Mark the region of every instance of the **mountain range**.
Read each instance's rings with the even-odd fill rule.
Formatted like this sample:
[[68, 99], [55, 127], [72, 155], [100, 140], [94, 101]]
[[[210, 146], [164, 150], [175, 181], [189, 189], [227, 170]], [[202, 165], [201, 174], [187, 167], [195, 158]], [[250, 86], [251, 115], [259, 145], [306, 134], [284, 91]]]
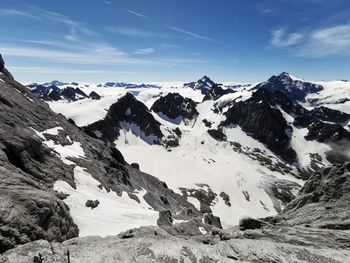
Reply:
[[72, 262], [113, 262], [118, 261], [157, 262], [345, 262], [349, 259], [350, 197], [350, 84], [344, 81], [324, 82], [305, 81], [284, 72], [258, 84], [219, 84], [205, 76], [197, 81], [186, 83], [162, 83], [134, 84], [117, 82], [97, 83], [65, 83], [58, 81], [22, 85], [14, 80], [0, 59], [0, 119], [3, 124], [0, 128], [1, 195], [0, 236], [0, 262], [65, 262], [69, 250]]

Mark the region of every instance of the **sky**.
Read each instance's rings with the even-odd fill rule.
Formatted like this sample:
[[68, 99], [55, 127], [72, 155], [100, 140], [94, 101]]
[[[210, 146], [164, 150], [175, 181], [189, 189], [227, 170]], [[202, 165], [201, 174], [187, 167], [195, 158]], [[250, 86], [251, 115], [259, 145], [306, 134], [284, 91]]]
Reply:
[[350, 79], [350, 0], [344, 0], [159, 0], [62, 0], [58, 1], [36, 0], [1, 0], [0, 13], [0, 52], [5, 59], [7, 68], [12, 72], [16, 79], [22, 82], [40, 82], [53, 80], [91, 82], [118, 81], [135, 82], [180, 81], [194, 81], [206, 74], [216, 82], [258, 82], [284, 71], [308, 80], [321, 80]]

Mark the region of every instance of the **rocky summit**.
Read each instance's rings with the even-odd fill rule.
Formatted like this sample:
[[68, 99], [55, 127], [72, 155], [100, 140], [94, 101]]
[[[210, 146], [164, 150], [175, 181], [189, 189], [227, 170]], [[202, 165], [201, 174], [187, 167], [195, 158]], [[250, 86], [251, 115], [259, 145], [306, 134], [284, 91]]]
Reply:
[[347, 86], [342, 82], [339, 88], [305, 81], [284, 73], [259, 84], [218, 84], [205, 77], [196, 82], [125, 85], [120, 82], [88, 83], [52, 81], [24, 86], [14, 80], [1, 59], [0, 64], [0, 198], [0, 262], [268, 262], [348, 262], [350, 257], [350, 220], [348, 211], [350, 207], [350, 135], [348, 102], [338, 103]]

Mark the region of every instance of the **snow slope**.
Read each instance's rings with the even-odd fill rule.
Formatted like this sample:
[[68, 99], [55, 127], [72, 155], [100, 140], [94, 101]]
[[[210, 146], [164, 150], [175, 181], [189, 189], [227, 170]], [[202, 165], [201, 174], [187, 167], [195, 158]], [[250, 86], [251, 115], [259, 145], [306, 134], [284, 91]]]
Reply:
[[[211, 129], [215, 129], [224, 118], [223, 113], [227, 109], [226, 105], [234, 100], [247, 100], [252, 94], [252, 85], [246, 84], [242, 85], [226, 84], [236, 92], [223, 96], [215, 101], [210, 100], [202, 102], [204, 96], [200, 89], [183, 86], [183, 83], [156, 83], [162, 88], [114, 88], [100, 87], [96, 84], [90, 84], [78, 85], [86, 94], [94, 90], [103, 97], [99, 100], [86, 99], [68, 103], [63, 101], [49, 102], [50, 107], [55, 111], [73, 119], [80, 126], [87, 125], [103, 118], [111, 105], [128, 92], [132, 93], [136, 98], [150, 108], [159, 97], [164, 96], [171, 92], [176, 92], [185, 97], [190, 98], [198, 103], [197, 108], [199, 115], [191, 125], [186, 125], [181, 120], [176, 122], [152, 113], [156, 120], [162, 124], [161, 129], [165, 132], [170, 129], [178, 128], [183, 132], [178, 146], [170, 149], [159, 145], [152, 145], [148, 143], [134, 124], [125, 124], [122, 128], [120, 136], [115, 142], [128, 163], [138, 162], [141, 170], [153, 175], [166, 182], [169, 187], [181, 194], [185, 192], [189, 193], [193, 190], [200, 191], [209, 196], [214, 193], [209, 207], [215, 215], [219, 216], [224, 227], [237, 225], [240, 218], [245, 216], [260, 217], [275, 215], [278, 209], [283, 208], [283, 204], [271, 195], [270, 187], [282, 182], [292, 185], [291, 192], [297, 194], [297, 183], [300, 187], [304, 181], [295, 178], [292, 174], [297, 172], [295, 167], [289, 167], [291, 172], [285, 172], [273, 171], [255, 159], [232, 148], [231, 142], [237, 142], [249, 153], [254, 153], [254, 149], [259, 149], [264, 155], [269, 156], [276, 162], [283, 162], [261, 143], [257, 141], [235, 126], [224, 128], [223, 131], [227, 137], [228, 142], [220, 142], [212, 138], [207, 132], [208, 128], [203, 121], [211, 122]], [[134, 214], [123, 205], [128, 204], [140, 220], [136, 220], [136, 225], [147, 224], [154, 224], [153, 211], [144, 210], [144, 206], [124, 197], [116, 197], [120, 202], [115, 204], [110, 194], [98, 188], [92, 178], [82, 180], [79, 175], [85, 172], [79, 168], [76, 179], [78, 185], [77, 192], [62, 182], [57, 182], [56, 187], [72, 194], [67, 202], [73, 207], [80, 202], [79, 208], [72, 208], [73, 218], [77, 218], [78, 222], [84, 218], [92, 218], [82, 224], [82, 229], [88, 229], [94, 222], [95, 212], [101, 210], [101, 216], [104, 215], [106, 207], [112, 207], [122, 212], [117, 216], [112, 213], [110, 221], [115, 223], [120, 222], [120, 230], [128, 227], [125, 220], [128, 213]], [[292, 125], [293, 117], [283, 112], [285, 118], [293, 128], [291, 143], [297, 154], [300, 167], [307, 167], [311, 164], [310, 154], [317, 153], [324, 157], [324, 153], [329, 149], [328, 145], [304, 140], [306, 129], [300, 129]], [[342, 104], [333, 103], [340, 98], [348, 96], [350, 85], [343, 82], [334, 82], [330, 83], [317, 83], [325, 86], [324, 90], [307, 98], [317, 98], [320, 103], [328, 107], [348, 111], [349, 102]], [[79, 201], [79, 191], [84, 193], [92, 199], [96, 196], [102, 195], [101, 199], [106, 200], [106, 205], [91, 211]], [[188, 201], [201, 209], [201, 202], [197, 197], [188, 195]], [[223, 112], [217, 114], [212, 110], [216, 107], [222, 108]], [[104, 235], [106, 230], [102, 229], [93, 234]], [[311, 104], [304, 103], [308, 108]], [[92, 189], [88, 190], [87, 184]]]

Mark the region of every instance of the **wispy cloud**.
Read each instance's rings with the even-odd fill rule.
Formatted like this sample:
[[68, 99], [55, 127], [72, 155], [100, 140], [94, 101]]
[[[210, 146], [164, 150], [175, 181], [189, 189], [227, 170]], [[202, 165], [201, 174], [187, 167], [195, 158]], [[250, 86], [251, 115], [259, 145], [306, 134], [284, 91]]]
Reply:
[[39, 20], [52, 23], [59, 24], [66, 26], [70, 30], [69, 32], [73, 31], [77, 34], [80, 33], [91, 36], [99, 35], [82, 23], [74, 20], [62, 14], [48, 10], [40, 8], [34, 7], [29, 7], [25, 10], [9, 9], [0, 9], [0, 16], [10, 17], [17, 18], [30, 19]]
[[335, 25], [326, 27], [312, 29], [302, 32], [287, 33], [286, 28], [274, 30], [271, 33], [270, 45], [273, 47], [286, 50], [293, 55], [301, 57], [316, 58], [330, 56], [344, 55], [349, 56], [350, 54], [350, 24], [343, 24], [339, 25]]
[[132, 14], [141, 18], [147, 19], [147, 16], [137, 12], [130, 10], [127, 9], [126, 11]]
[[339, 25], [317, 29], [311, 32], [307, 41], [299, 50], [299, 55], [309, 57], [320, 57], [336, 55], [350, 55], [350, 24], [343, 25]]
[[295, 32], [293, 33], [287, 33], [287, 32], [286, 28], [280, 28], [278, 29], [272, 30], [270, 44], [275, 47], [279, 48], [283, 48], [297, 45], [298, 44], [303, 40], [303, 34]]
[[37, 16], [28, 12], [20, 10], [10, 9], [5, 9], [1, 8], [0, 11], [0, 16], [5, 17], [23, 18], [30, 19], [40, 20], [40, 17]]
[[74, 29], [76, 33], [77, 32], [85, 34], [85, 35], [94, 36], [98, 35], [97, 33], [90, 29], [85, 25], [82, 23], [72, 19], [64, 15], [57, 12], [35, 7], [30, 7], [30, 9], [33, 13], [34, 14], [46, 21], [49, 21], [55, 23], [62, 24], [66, 26], [71, 29]]
[[102, 0], [103, 3], [110, 5], [111, 3], [111, 1], [106, 0]]
[[81, 74], [88, 74], [86, 75], [93, 74], [134, 74], [137, 72], [132, 71], [106, 70], [96, 70], [76, 69], [52, 68], [42, 67], [10, 67], [8, 69], [12, 71], [10, 72], [21, 73], [30, 73], [51, 74], [62, 74], [66, 75], [66, 74], [70, 75]]
[[140, 55], [146, 55], [151, 54], [155, 52], [155, 49], [153, 48], [141, 48], [143, 49], [138, 49], [133, 52], [133, 54]]
[[181, 33], [195, 38], [203, 40], [216, 44], [220, 45], [227, 46], [227, 44], [220, 42], [208, 37], [192, 32], [186, 30], [175, 26], [167, 25], [166, 27], [170, 29], [179, 33]]
[[140, 29], [139, 28], [125, 27], [109, 27], [106, 29], [113, 33], [117, 33], [125, 36], [132, 37], [136, 37], [155, 38], [164, 38], [173, 37], [169, 34], [166, 34], [158, 32]]
[[42, 60], [55, 63], [78, 64], [103, 65], [137, 64], [153, 64], [157, 62], [132, 58], [125, 53], [116, 48], [111, 47], [107, 46], [96, 46], [95, 48], [83, 49], [79, 52], [75, 51], [44, 49], [46, 48], [24, 47], [18, 47], [0, 46], [2, 52], [8, 56], [12, 56], [26, 58], [34, 58], [37, 60]]

